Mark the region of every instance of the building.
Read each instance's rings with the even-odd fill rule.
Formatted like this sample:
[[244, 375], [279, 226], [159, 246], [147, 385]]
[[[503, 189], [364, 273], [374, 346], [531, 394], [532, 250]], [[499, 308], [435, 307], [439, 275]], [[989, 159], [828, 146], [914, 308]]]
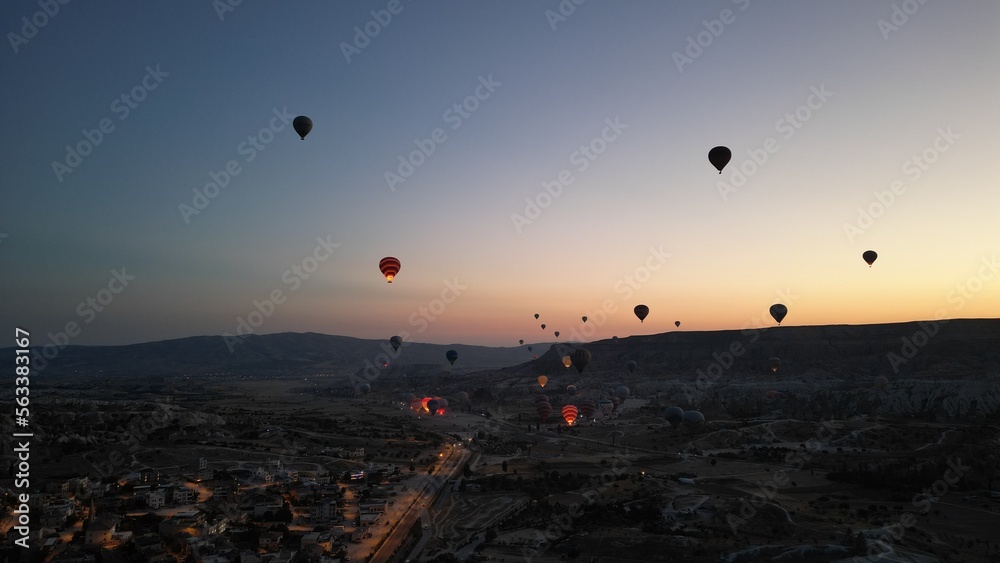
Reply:
[[337, 504], [333, 499], [326, 499], [313, 505], [311, 511], [311, 519], [315, 522], [330, 522], [338, 519]]
[[192, 504], [198, 501], [198, 494], [196, 490], [183, 487], [178, 487], [173, 490], [172, 500], [176, 504]]
[[89, 545], [100, 545], [111, 542], [112, 538], [116, 531], [117, 524], [117, 520], [109, 517], [101, 517], [92, 522], [87, 529], [85, 536], [85, 542]]
[[148, 507], [155, 510], [163, 507], [166, 503], [166, 491], [163, 489], [157, 489], [149, 492], [146, 500]]

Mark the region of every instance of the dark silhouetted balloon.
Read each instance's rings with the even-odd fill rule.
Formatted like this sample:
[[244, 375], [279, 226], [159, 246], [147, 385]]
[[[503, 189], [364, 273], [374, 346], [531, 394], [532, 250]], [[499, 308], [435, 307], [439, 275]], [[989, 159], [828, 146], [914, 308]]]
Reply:
[[381, 272], [387, 279], [388, 283], [392, 283], [393, 278], [396, 276], [400, 269], [400, 262], [397, 258], [391, 257], [385, 257], [380, 262], [379, 267]]
[[297, 134], [299, 134], [302, 141], [309, 133], [313, 126], [312, 120], [308, 117], [304, 116], [297, 116], [293, 121], [293, 127]]
[[432, 398], [427, 402], [426, 407], [428, 411], [431, 415], [434, 415], [440, 406], [439, 398]]
[[457, 360], [458, 356], [458, 355], [457, 351], [453, 350], [448, 350], [445, 355], [447, 360], [453, 365], [456, 360]]
[[682, 423], [685, 411], [680, 406], [672, 406], [664, 410], [664, 416], [668, 422], [673, 428], [677, 428]]
[[519, 342], [520, 345], [523, 345], [524, 344], [524, 340], [522, 339], [520, 339]]
[[682, 324], [681, 323], [679, 320], [674, 322], [675, 326], [676, 327], [680, 328], [678, 327]]
[[788, 311], [786, 306], [782, 304], [773, 304], [769, 309], [770, 314], [776, 321], [780, 326], [780, 324], [787, 314]]
[[686, 411], [683, 415], [683, 422], [690, 426], [697, 426], [701, 424], [706, 420], [703, 414], [697, 411]]
[[578, 370], [581, 373], [591, 360], [592, 357], [589, 351], [583, 348], [575, 350], [571, 356], [572, 363]]
[[560, 332], [559, 331], [555, 331], [554, 334], [554, 336], [558, 338], [560, 334]]
[[625, 363], [627, 368], [630, 373], [634, 373], [635, 370], [637, 366], [637, 362], [634, 360], [629, 360], [629, 361]]
[[622, 385], [615, 389], [615, 396], [621, 400], [624, 400], [628, 398], [630, 394], [630, 390], [626, 386]]
[[776, 357], [770, 357], [768, 360], [768, 365], [772, 371], [772, 372], [776, 372], [780, 366], [781, 362], [780, 358]]
[[539, 319], [540, 315], [537, 313], [533, 315], [536, 320]]
[[402, 338], [399, 336], [392, 336], [389, 341], [392, 346], [394, 350], [398, 350], [400, 346], [402, 343]]
[[566, 391], [568, 395], [573, 396], [577, 393], [577, 389], [576, 386], [571, 384], [567, 386]]
[[618, 342], [618, 338], [616, 335], [612, 337], [612, 341], [613, 343], [617, 343]]
[[545, 325], [544, 323], [540, 325], [540, 326], [543, 331], [546, 327], [546, 323]]
[[530, 353], [533, 349], [533, 348], [530, 344], [527, 348]]
[[634, 310], [635, 315], [640, 319], [640, 322], [643, 322], [646, 317], [647, 317], [649, 313], [649, 309], [646, 305], [640, 304], [635, 307]]
[[371, 388], [370, 384], [366, 383], [364, 383], [359, 386], [359, 390], [364, 394], [370, 393], [371, 389]]
[[711, 164], [716, 167], [720, 174], [726, 165], [730, 162], [732, 155], [731, 150], [724, 146], [716, 146], [709, 151], [708, 157]]
[[588, 319], [587, 315], [582, 317], [582, 322], [586, 323]]
[[590, 399], [586, 399], [580, 402], [579, 409], [579, 413], [582, 418], [587, 419], [592, 417], [596, 409], [596, 405], [594, 401]]
[[863, 253], [863, 259], [867, 262], [870, 267], [877, 258], [877, 253], [872, 250], [868, 250]]
[[615, 405], [610, 399], [601, 399], [597, 404], [601, 412], [606, 416], [610, 416], [613, 410]]

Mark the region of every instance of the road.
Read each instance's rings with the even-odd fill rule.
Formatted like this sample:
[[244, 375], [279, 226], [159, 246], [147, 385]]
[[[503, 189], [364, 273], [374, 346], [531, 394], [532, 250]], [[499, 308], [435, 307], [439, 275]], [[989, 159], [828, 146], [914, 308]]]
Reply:
[[[375, 552], [372, 559], [372, 563], [382, 563], [390, 560], [393, 552], [406, 541], [409, 532], [414, 523], [421, 518], [428, 526], [431, 520], [425, 512], [443, 487], [460, 473], [465, 461], [471, 454], [464, 448], [453, 447], [447, 447], [448, 453], [433, 475], [424, 476], [420, 493], [392, 527], [387, 538]], [[433, 537], [434, 531], [428, 528], [424, 534], [424, 540], [429, 537]], [[422, 548], [423, 540], [414, 551], [417, 555]]]

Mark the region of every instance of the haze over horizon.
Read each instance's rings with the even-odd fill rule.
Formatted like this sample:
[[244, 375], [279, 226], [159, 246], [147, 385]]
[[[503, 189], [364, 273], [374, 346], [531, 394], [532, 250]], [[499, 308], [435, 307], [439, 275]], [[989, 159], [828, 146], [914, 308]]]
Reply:
[[[731, 0], [685, 5], [652, 2], [419, 2], [380, 0], [361, 3], [318, 5], [216, 2], [197, 6], [61, 4], [42, 26], [37, 1], [0, 5], [8, 43], [0, 56], [9, 79], [2, 111], [3, 208], [0, 212], [0, 320], [30, 330], [36, 346], [75, 323], [69, 344], [116, 345], [234, 332], [253, 313], [263, 319], [254, 333], [309, 332], [378, 339], [406, 332], [414, 342], [498, 346], [659, 333], [675, 330], [721, 330], [774, 325], [766, 309], [779, 301], [790, 308], [782, 326], [887, 323], [934, 318], [1000, 318], [1000, 191], [995, 160], [1000, 78], [992, 55], [1000, 51], [1000, 4], [985, 1], [828, 4]], [[733, 159], [720, 175], [706, 157], [717, 144], [732, 148]], [[399, 257], [402, 269], [390, 285], [377, 269], [383, 256]], [[315, 128], [301, 141], [289, 124], [296, 115], [310, 116]], [[641, 324], [631, 309], [648, 304], [650, 315]], [[860, 257], [870, 248], [880, 255], [871, 268]]]

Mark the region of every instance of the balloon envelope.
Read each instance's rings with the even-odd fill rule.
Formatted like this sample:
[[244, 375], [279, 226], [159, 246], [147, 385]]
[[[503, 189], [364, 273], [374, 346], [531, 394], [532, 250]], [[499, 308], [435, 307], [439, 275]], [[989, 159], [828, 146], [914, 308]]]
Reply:
[[670, 425], [674, 428], [680, 425], [683, 420], [684, 410], [678, 406], [672, 406], [664, 410], [664, 416]]
[[588, 317], [587, 316], [583, 316], [582, 319], [583, 322], [586, 323], [588, 319]]
[[579, 413], [583, 418], [587, 419], [592, 417], [596, 409], [596, 405], [593, 400], [587, 399], [580, 403], [579, 408]]
[[402, 338], [399, 336], [392, 336], [390, 339], [390, 343], [392, 346], [394, 350], [398, 350], [400, 346], [402, 343]]
[[577, 418], [578, 414], [578, 409], [575, 405], [569, 404], [562, 407], [562, 415], [564, 419], [568, 425], [573, 425]]
[[675, 327], [679, 327], [681, 323], [679, 320], [674, 322], [675, 326]]
[[293, 127], [297, 134], [299, 134], [301, 139], [304, 140], [305, 136], [310, 132], [313, 126], [312, 120], [308, 117], [304, 116], [297, 116], [293, 121]]
[[544, 323], [540, 325], [543, 330], [546, 328], [546, 323], [545, 325]]
[[543, 388], [544, 388], [548, 380], [547, 376], [543, 375], [542, 375], [537, 378], [537, 380], [538, 384]]
[[705, 421], [703, 414], [697, 411], [686, 411], [683, 416], [683, 422], [690, 426], [695, 426], [699, 425]]
[[708, 157], [711, 164], [716, 167], [720, 174], [726, 165], [730, 162], [732, 155], [731, 150], [724, 146], [716, 146], [709, 151]]
[[786, 306], [782, 304], [773, 304], [769, 309], [770, 314], [776, 321], [780, 326], [780, 324], [787, 314], [788, 311]]
[[555, 331], [554, 334], [555, 337], [559, 337], [560, 333], [559, 331]]
[[571, 384], [567, 386], [566, 391], [571, 397], [577, 393], [577, 389], [576, 386]]
[[453, 365], [456, 360], [457, 360], [458, 356], [458, 355], [457, 351], [453, 350], [448, 350], [445, 355], [446, 355], [446, 359]]
[[533, 315], [536, 320], [539, 319], [540, 315], [537, 313]]
[[572, 361], [571, 356], [567, 355], [562, 357], [562, 362], [565, 367], [568, 368], [572, 365]]
[[359, 388], [362, 393], [366, 394], [370, 392], [371, 388], [370, 384], [366, 383], [363, 383]]
[[522, 339], [520, 339], [519, 342], [520, 345], [523, 345], [524, 344], [524, 340]]
[[629, 360], [629, 361], [625, 363], [627, 368], [630, 373], [634, 373], [635, 370], [637, 366], [637, 362], [633, 360]]
[[868, 250], [863, 253], [863, 259], [867, 262], [870, 267], [878, 256], [876, 252], [872, 250]]
[[630, 391], [627, 386], [622, 385], [615, 389], [615, 396], [622, 400], [626, 399], [630, 396]]
[[398, 259], [394, 257], [385, 257], [380, 261], [379, 266], [381, 272], [387, 279], [388, 283], [392, 283], [393, 278], [397, 275], [400, 269], [400, 263]]
[[584, 349], [577, 349], [571, 356], [572, 363], [578, 370], [580, 374], [589, 363], [592, 357], [590, 352]]
[[639, 318], [641, 322], [646, 318], [649, 312], [649, 308], [645, 305], [641, 304], [635, 307], [634, 310], [635, 315]]
[[776, 372], [780, 366], [781, 362], [780, 358], [776, 357], [772, 357], [768, 359], [768, 365], [772, 371], [772, 372]]

